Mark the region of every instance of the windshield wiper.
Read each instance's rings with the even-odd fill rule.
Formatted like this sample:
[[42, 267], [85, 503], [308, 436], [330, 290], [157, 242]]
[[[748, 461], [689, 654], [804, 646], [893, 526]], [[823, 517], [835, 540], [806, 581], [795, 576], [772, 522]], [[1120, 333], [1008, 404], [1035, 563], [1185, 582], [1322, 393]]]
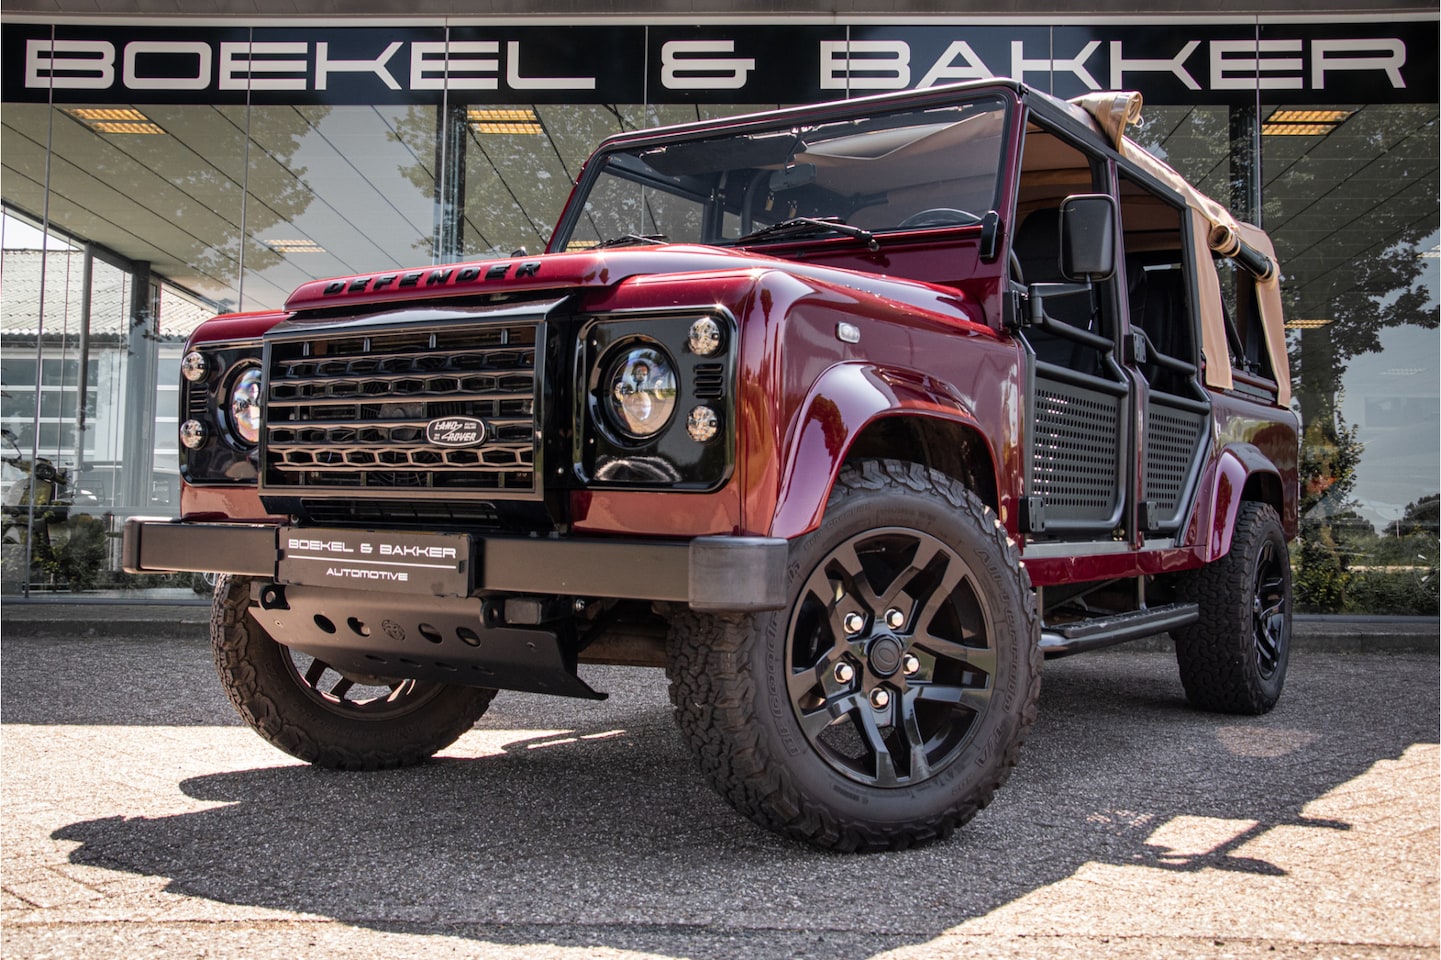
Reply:
[[605, 240], [590, 249], [598, 249], [640, 244], [649, 245], [661, 245], [669, 242], [667, 235], [647, 235], [626, 234]]
[[733, 243], [742, 244], [748, 241], [763, 239], [773, 239], [786, 236], [799, 236], [827, 232], [835, 232], [862, 240], [871, 252], [879, 251], [879, 244], [869, 230], [847, 224], [838, 217], [815, 218], [807, 217], [794, 217], [756, 230], [737, 238]]

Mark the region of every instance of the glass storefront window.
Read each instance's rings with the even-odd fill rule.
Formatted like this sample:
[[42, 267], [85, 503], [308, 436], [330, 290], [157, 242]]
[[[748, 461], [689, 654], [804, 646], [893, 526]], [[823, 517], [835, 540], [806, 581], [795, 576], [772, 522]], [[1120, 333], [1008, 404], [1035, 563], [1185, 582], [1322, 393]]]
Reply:
[[[1306, 519], [1297, 592], [1315, 610], [1435, 610], [1441, 377], [1437, 103], [1413, 103], [1434, 80], [1434, 20], [1359, 30], [1352, 21], [1302, 28], [1238, 17], [1212, 31], [1154, 24], [1084, 34], [1090, 27], [747, 25], [712, 25], [702, 34], [640, 25], [564, 28], [435, 23], [391, 30], [355, 21], [331, 31], [263, 25], [222, 28], [78, 24], [11, 28], [8, 63], [28, 63], [23, 44], [79, 36], [114, 53], [109, 86], [89, 100], [105, 67], [62, 66], [52, 108], [31, 82], [0, 118], [5, 226], [0, 232], [1, 424], [28, 459], [39, 455], [72, 473], [78, 513], [100, 517], [115, 530], [128, 514], [178, 511], [176, 367], [186, 335], [216, 311], [277, 309], [304, 280], [543, 250], [584, 160], [601, 140], [620, 132], [773, 109], [756, 99], [815, 100], [1008, 72], [1020, 54], [1026, 81], [1070, 96], [1089, 75], [1099, 84], [1146, 85], [1145, 126], [1130, 133], [1201, 189], [1272, 234], [1283, 269], [1296, 404], [1306, 424]], [[575, 248], [627, 233], [700, 236], [683, 195], [625, 205], [636, 184], [617, 180], [614, 200], [592, 195], [607, 217], [574, 225]], [[1301, 51], [1299, 74], [1275, 58], [1258, 97], [1243, 89], [1236, 43], [1271, 30]], [[187, 52], [126, 57], [127, 44], [178, 40]], [[1355, 102], [1315, 105], [1319, 89], [1345, 90]], [[719, 236], [736, 237], [746, 217], [728, 210]], [[11, 465], [0, 471], [0, 492], [11, 492], [20, 473]], [[1304, 86], [1305, 114], [1281, 100]], [[328, 84], [322, 82], [320, 42], [330, 42]], [[53, 234], [46, 252], [36, 238], [43, 218]], [[1039, 65], [1048, 41], [1054, 50], [1050, 77]], [[1405, 37], [1406, 62], [1395, 59], [1393, 35]], [[7, 560], [7, 590], [23, 578]]]
[[1437, 504], [1441, 458], [1435, 441], [1441, 425], [1441, 338], [1437, 332], [1441, 285], [1438, 281], [1438, 118], [1436, 105], [1340, 104], [1319, 114], [1326, 122], [1295, 123], [1276, 105], [1261, 107], [1265, 221], [1282, 263], [1296, 399], [1303, 419], [1303, 537], [1299, 600], [1325, 611], [1436, 612]]

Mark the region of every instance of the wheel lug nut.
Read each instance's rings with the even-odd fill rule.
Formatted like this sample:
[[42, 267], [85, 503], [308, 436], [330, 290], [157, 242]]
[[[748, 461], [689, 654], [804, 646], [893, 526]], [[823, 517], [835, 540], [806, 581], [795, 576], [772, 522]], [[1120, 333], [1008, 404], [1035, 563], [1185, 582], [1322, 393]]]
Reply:
[[845, 631], [849, 635], [854, 635], [860, 633], [865, 625], [865, 618], [856, 612], [852, 612], [845, 615], [843, 623]]
[[917, 673], [920, 668], [920, 662], [917, 657], [911, 654], [907, 654], [903, 657], [902, 664], [902, 668], [904, 673], [909, 676]]
[[905, 615], [902, 611], [896, 608], [892, 608], [885, 613], [885, 620], [888, 626], [892, 629], [899, 629], [904, 626], [906, 620]]
[[883, 709], [888, 705], [890, 698], [889, 692], [882, 688], [878, 688], [873, 690], [870, 696], [870, 700], [873, 706], [877, 709]]
[[841, 662], [836, 664], [833, 671], [833, 675], [836, 681], [842, 684], [848, 684], [855, 678], [855, 671], [851, 664], [845, 662]]

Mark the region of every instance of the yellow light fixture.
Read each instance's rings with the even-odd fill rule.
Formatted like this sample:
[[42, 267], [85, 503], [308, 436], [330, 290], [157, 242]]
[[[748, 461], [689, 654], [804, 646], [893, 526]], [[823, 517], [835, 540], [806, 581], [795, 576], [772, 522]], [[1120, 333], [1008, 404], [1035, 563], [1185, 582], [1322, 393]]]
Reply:
[[1326, 326], [1332, 323], [1332, 319], [1319, 318], [1321, 319], [1296, 319], [1285, 322], [1285, 329], [1301, 330], [1318, 329]]
[[1270, 114], [1262, 125], [1262, 134], [1270, 136], [1280, 135], [1287, 136], [1323, 136], [1329, 133], [1351, 116], [1355, 111], [1339, 109], [1277, 109]]
[[66, 112], [99, 133], [114, 134], [135, 134], [164, 135], [166, 131], [140, 111], [132, 108], [109, 108], [78, 107], [65, 108]]
[[305, 239], [273, 239], [260, 241], [276, 252], [283, 254], [310, 253], [326, 253], [325, 249], [313, 240]]
[[1273, 112], [1266, 120], [1270, 123], [1312, 123], [1339, 124], [1350, 117], [1354, 111], [1337, 109], [1319, 110], [1280, 109]]
[[592, 249], [598, 246], [599, 241], [591, 240], [572, 240], [567, 242], [564, 252], [578, 252]]
[[152, 123], [138, 123], [101, 121], [90, 123], [91, 128], [101, 133], [114, 134], [131, 134], [164, 135], [165, 131], [157, 125]]
[[467, 109], [467, 122], [475, 132], [483, 134], [540, 135], [544, 131], [535, 110], [526, 108], [472, 108]]
[[79, 119], [86, 121], [117, 121], [148, 122], [149, 118], [138, 110], [130, 108], [95, 108], [77, 107], [75, 108], [66, 108], [66, 112]]
[[1327, 124], [1271, 123], [1263, 123], [1261, 133], [1266, 136], [1325, 136], [1335, 129], [1335, 125]]

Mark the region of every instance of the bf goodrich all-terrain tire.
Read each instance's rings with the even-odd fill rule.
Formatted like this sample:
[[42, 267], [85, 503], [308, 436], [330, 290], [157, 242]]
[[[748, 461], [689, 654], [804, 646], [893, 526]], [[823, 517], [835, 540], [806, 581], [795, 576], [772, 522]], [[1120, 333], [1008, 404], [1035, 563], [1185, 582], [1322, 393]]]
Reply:
[[1267, 504], [1246, 500], [1239, 509], [1230, 551], [1224, 558], [1182, 576], [1178, 585], [1181, 598], [1199, 604], [1200, 619], [1194, 624], [1173, 631], [1180, 676], [1188, 700], [1197, 707], [1218, 712], [1255, 715], [1270, 711], [1280, 696], [1286, 672], [1290, 645], [1292, 602], [1291, 572], [1284, 532], [1276, 510]]
[[1039, 624], [1033, 591], [1000, 522], [982, 502], [956, 481], [914, 464], [872, 459], [842, 472], [818, 530], [792, 543], [787, 573], [789, 602], [784, 610], [741, 616], [683, 614], [672, 620], [668, 672], [676, 721], [709, 781], [737, 810], [769, 829], [822, 846], [848, 851], [899, 848], [945, 836], [984, 807], [1007, 778], [1035, 714], [1040, 679]]
[[456, 740], [485, 712], [494, 694], [493, 690], [396, 679], [346, 676], [320, 661], [276, 643], [247, 612], [250, 602], [250, 577], [222, 576], [217, 583], [212, 609], [211, 638], [216, 667], [228, 697], [242, 718], [269, 743], [294, 756], [319, 766], [352, 770], [374, 770], [415, 765]]

